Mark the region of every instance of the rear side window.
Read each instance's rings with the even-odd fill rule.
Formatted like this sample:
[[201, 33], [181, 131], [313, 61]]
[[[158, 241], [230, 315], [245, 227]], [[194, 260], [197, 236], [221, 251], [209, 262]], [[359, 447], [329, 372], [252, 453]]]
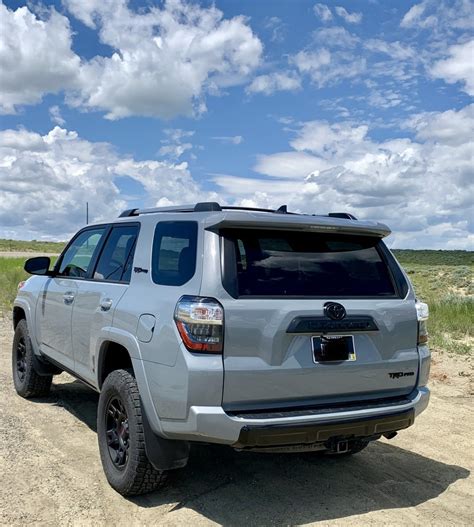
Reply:
[[137, 225], [125, 225], [114, 227], [111, 231], [100, 256], [97, 266], [94, 273], [94, 279], [99, 280], [124, 282], [127, 283], [130, 281], [134, 252], [139, 229]]
[[395, 291], [390, 272], [378, 248], [379, 238], [321, 233], [262, 230], [244, 230], [228, 229], [222, 232], [225, 239], [224, 247], [225, 255], [224, 286], [234, 296], [363, 297], [394, 296]]
[[190, 280], [195, 273], [196, 263], [197, 233], [197, 223], [189, 221], [181, 221], [177, 222], [162, 222], [158, 223], [155, 230], [152, 261], [152, 278], [156, 284], [177, 286], [182, 285]]

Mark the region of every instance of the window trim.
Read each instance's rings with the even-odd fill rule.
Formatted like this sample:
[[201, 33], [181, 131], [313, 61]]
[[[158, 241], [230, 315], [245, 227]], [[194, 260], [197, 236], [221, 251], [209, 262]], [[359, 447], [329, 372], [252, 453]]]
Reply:
[[[165, 220], [163, 221], [158, 221], [155, 226], [153, 233], [153, 242], [151, 250], [151, 278], [153, 283], [160, 286], [167, 287], [181, 287], [188, 283], [193, 279], [197, 272], [198, 258], [199, 234], [199, 225], [197, 221], [193, 220]], [[195, 263], [193, 273], [185, 282], [178, 284], [166, 284], [158, 282], [155, 278], [158, 272], [159, 271], [155, 271], [155, 263], [157, 260], [155, 257], [156, 235], [157, 230], [160, 225], [177, 224], [182, 223], [193, 224], [196, 230], [195, 247]], [[159, 250], [158, 253], [159, 256]]]
[[[237, 257], [235, 247], [235, 238], [230, 237], [228, 231], [233, 229], [224, 229], [219, 232], [220, 240], [221, 262], [221, 279], [223, 287], [230, 296], [235, 299], [291, 299], [306, 300], [329, 299], [342, 300], [340, 299], [355, 300], [359, 299], [368, 300], [380, 300], [403, 299], [407, 296], [409, 289], [408, 284], [394, 257], [380, 238], [374, 246], [382, 262], [386, 265], [389, 278], [395, 294], [379, 295], [271, 295], [240, 295], [238, 287], [237, 266]], [[279, 231], [279, 229], [263, 229]]]
[[92, 272], [86, 279], [94, 282], [101, 283], [113, 283], [118, 284], [129, 285], [131, 280], [128, 281], [124, 280], [114, 280], [100, 279], [94, 278], [94, 275], [103, 252], [108, 241], [113, 232], [114, 228], [129, 227], [137, 227], [137, 231], [135, 243], [135, 252], [136, 250], [136, 245], [138, 242], [139, 235], [141, 227], [141, 222], [125, 222], [123, 223], [110, 224], [104, 241], [101, 245], [100, 250], [96, 259], [95, 260]]

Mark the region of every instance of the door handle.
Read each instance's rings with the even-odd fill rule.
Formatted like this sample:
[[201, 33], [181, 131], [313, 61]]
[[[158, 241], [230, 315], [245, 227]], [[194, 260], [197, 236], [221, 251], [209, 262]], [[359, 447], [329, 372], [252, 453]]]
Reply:
[[75, 296], [73, 292], [66, 292], [63, 296], [64, 303], [68, 305], [72, 304], [74, 300]]
[[103, 300], [100, 303], [100, 309], [103, 311], [107, 311], [111, 308], [113, 303], [111, 299], [108, 298]]

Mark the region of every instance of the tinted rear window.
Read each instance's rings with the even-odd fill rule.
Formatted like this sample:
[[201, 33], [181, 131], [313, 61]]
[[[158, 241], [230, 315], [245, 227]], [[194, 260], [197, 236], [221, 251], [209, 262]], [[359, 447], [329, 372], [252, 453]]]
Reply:
[[291, 296], [358, 297], [391, 296], [395, 295], [394, 286], [388, 269], [377, 247], [378, 238], [320, 233], [260, 230], [244, 230], [228, 229], [222, 232], [225, 239], [225, 259], [224, 280], [238, 296]]
[[178, 286], [182, 285], [191, 279], [195, 272], [196, 262], [197, 232], [197, 223], [190, 221], [180, 221], [176, 222], [162, 222], [158, 223], [155, 230], [152, 263], [152, 277], [154, 282], [158, 284]]

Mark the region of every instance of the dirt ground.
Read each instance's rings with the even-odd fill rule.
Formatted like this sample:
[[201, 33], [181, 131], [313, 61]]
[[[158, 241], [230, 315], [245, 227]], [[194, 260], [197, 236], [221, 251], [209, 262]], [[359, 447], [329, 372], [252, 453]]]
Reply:
[[193, 448], [188, 467], [174, 474], [167, 489], [142, 497], [125, 499], [110, 489], [102, 472], [96, 440], [96, 416], [97, 394], [65, 374], [55, 378], [51, 396], [44, 400], [24, 401], [13, 392], [10, 369], [11, 326], [7, 319], [0, 322], [0, 522], [6, 525], [151, 525], [287, 525], [320, 523], [324, 525], [472, 525], [474, 506], [474, 488], [472, 474], [474, 468], [473, 361], [436, 353], [432, 373], [432, 399], [429, 409], [419, 418], [414, 426], [391, 441], [380, 440], [352, 458], [337, 459], [305, 454], [279, 455], [238, 454], [229, 448], [198, 446]]

